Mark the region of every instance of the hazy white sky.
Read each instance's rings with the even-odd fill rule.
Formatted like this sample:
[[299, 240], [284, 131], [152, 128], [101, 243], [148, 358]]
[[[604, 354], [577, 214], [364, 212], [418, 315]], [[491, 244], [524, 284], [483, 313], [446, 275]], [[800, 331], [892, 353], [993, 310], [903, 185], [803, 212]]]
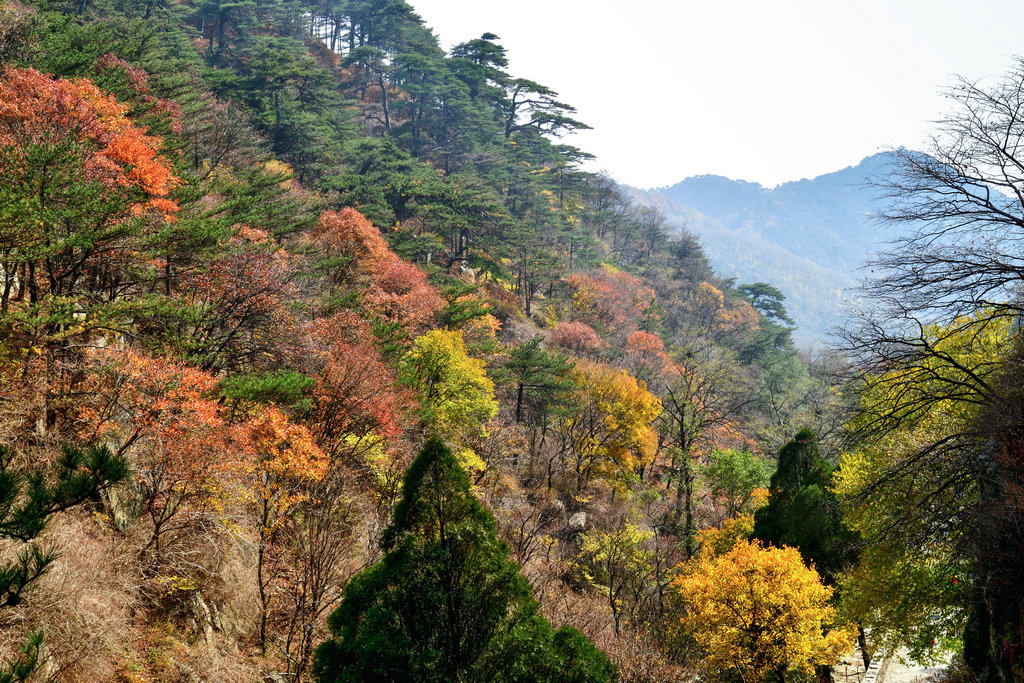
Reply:
[[770, 185], [836, 170], [891, 146], [920, 147], [932, 121], [949, 110], [938, 89], [958, 74], [974, 79], [1000, 76], [1024, 50], [1024, 2], [1005, 0], [788, 0], [512, 0], [408, 0], [447, 47], [489, 31], [498, 34], [510, 57], [510, 73], [546, 84], [577, 109], [579, 118], [594, 127], [569, 141], [598, 156], [593, 168], [606, 169], [619, 181], [644, 187], [670, 185], [690, 175], [714, 173]]

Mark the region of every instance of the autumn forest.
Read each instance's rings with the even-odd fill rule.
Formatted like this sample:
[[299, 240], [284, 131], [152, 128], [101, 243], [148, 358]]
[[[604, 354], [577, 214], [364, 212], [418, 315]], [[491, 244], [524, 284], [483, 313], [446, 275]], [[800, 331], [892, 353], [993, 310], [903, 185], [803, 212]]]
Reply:
[[860, 307], [841, 314], [833, 344], [812, 352], [796, 347], [784, 291], [768, 282], [737, 282], [714, 273], [699, 241], [605, 175], [584, 169], [588, 154], [565, 140], [588, 125], [551, 88], [512, 72], [499, 35], [488, 33], [445, 50], [411, 5], [398, 0], [0, 0], [0, 681], [457, 681], [825, 683], [901, 658], [944, 664], [944, 681], [1024, 681], [1024, 348], [1021, 344], [1024, 212], [1024, 65], [991, 90], [965, 82], [951, 92], [951, 113], [926, 152], [899, 150], [893, 176], [876, 179], [905, 235], [873, 263]]

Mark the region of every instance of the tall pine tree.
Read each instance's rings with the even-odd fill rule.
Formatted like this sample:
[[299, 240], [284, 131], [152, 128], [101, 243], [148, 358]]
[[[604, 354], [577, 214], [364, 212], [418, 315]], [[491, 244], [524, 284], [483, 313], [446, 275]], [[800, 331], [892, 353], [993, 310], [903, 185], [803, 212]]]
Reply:
[[837, 497], [830, 487], [834, 467], [821, 456], [814, 431], [802, 429], [780, 451], [777, 470], [771, 479], [768, 505], [755, 513], [754, 538], [779, 547], [790, 546], [798, 548], [805, 562], [815, 565], [826, 584], [833, 584], [838, 573], [848, 565], [854, 557], [856, 536], [843, 525]]
[[326, 642], [317, 652], [316, 671], [319, 681], [539, 681], [585, 683], [617, 679], [612, 663], [580, 633], [566, 626], [554, 631], [540, 612], [528, 582], [511, 559], [507, 545], [497, 537], [495, 518], [471, 495], [469, 479], [448, 447], [436, 438], [428, 440], [406, 474], [402, 499], [396, 507], [393, 521], [382, 537], [383, 558], [351, 579], [342, 603], [328, 621], [335, 638]]

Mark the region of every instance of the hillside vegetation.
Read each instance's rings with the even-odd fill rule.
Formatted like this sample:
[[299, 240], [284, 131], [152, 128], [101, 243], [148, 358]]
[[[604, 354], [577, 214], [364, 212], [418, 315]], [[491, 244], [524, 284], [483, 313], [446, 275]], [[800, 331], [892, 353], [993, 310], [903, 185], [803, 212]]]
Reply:
[[[978, 241], [973, 275], [939, 242], [886, 257], [872, 293], [881, 302], [850, 328], [845, 356], [804, 357], [795, 349], [785, 293], [759, 275], [746, 283], [715, 274], [699, 242], [605, 177], [580, 170], [586, 154], [561, 138], [587, 125], [545, 85], [512, 73], [498, 35], [487, 33], [444, 51], [411, 6], [400, 0], [285, 1], [0, 0], [0, 681], [799, 681], [828, 679], [830, 667], [859, 640], [865, 662], [906, 646], [922, 658], [960, 644], [972, 670], [1010, 681], [1021, 631], [1013, 560], [1020, 498], [1016, 309], [998, 240]], [[906, 155], [895, 219], [912, 224], [929, 211], [927, 180], [964, 163]], [[1021, 215], [1000, 202], [998, 216]]]

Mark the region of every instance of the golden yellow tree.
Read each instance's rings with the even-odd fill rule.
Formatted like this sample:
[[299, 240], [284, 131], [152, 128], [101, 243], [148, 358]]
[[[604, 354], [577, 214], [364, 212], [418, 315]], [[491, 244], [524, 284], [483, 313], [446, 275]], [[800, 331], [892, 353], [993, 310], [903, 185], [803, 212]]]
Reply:
[[651, 424], [662, 413], [661, 401], [648, 391], [645, 383], [620, 370], [602, 364], [579, 360], [573, 370], [572, 378], [578, 388], [572, 409], [563, 415], [560, 421], [560, 433], [571, 468], [576, 476], [578, 490], [582, 490], [595, 474], [621, 484], [640, 468], [646, 466], [654, 456], [657, 446], [657, 435]]
[[472, 447], [473, 442], [486, 434], [483, 425], [497, 413], [498, 404], [494, 397], [494, 382], [487, 376], [485, 361], [468, 356], [462, 330], [435, 329], [416, 338], [400, 365], [400, 382], [415, 392], [419, 400], [422, 425], [428, 432], [444, 436], [457, 446], [456, 455], [463, 467], [473, 472], [485, 470], [487, 465]]
[[823, 585], [816, 571], [805, 566], [797, 549], [765, 547], [757, 542], [739, 541], [725, 554], [709, 557], [703, 554], [696, 560], [683, 566], [671, 584], [671, 592], [681, 611], [671, 637], [678, 642], [689, 637], [703, 653], [703, 666], [716, 673], [735, 672], [745, 682], [751, 683], [773, 679], [783, 683], [790, 672], [812, 673], [816, 667], [831, 665], [852, 647], [853, 633], [849, 627], [835, 627], [835, 610], [831, 604], [832, 588]]

